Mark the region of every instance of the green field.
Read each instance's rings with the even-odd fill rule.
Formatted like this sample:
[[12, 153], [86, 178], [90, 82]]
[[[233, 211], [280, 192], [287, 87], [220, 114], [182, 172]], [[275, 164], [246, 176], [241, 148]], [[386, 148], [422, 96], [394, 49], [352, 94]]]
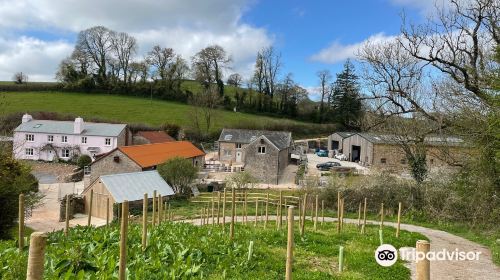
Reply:
[[[0, 94], [0, 115], [15, 112], [24, 112], [45, 111], [74, 114], [87, 118], [100, 118], [105, 120], [130, 123], [143, 123], [153, 125], [159, 125], [165, 123], [174, 123], [184, 127], [191, 127], [193, 123], [193, 107], [185, 104], [158, 100], [151, 100], [139, 97], [132, 97], [116, 95], [60, 92], [5, 92]], [[267, 124], [287, 121], [292, 124], [307, 124], [296, 121], [222, 110], [217, 110], [214, 117], [213, 130], [245, 123]]]

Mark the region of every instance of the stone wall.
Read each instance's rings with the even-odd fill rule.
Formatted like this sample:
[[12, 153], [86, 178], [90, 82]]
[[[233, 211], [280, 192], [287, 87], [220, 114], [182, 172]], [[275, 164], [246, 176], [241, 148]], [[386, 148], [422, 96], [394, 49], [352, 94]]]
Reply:
[[[248, 145], [245, 149], [245, 171], [247, 171], [262, 182], [267, 183], [274, 184], [278, 183], [279, 166], [278, 161], [279, 156], [280, 158], [279, 150], [272, 144], [263, 138], [260, 138]], [[266, 147], [266, 154], [258, 154], [258, 146], [262, 146]]]
[[[93, 182], [102, 175], [116, 174], [120, 173], [139, 172], [143, 169], [119, 150], [117, 148], [116, 150], [107, 155], [103, 158], [96, 161], [91, 165], [91, 174], [90, 172], [88, 183], [92, 183]], [[118, 157], [118, 162], [115, 161], [115, 157]]]

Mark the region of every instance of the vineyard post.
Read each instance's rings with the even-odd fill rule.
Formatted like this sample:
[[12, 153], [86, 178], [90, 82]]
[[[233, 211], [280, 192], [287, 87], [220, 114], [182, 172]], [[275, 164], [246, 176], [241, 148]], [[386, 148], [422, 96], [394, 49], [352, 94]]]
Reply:
[[164, 207], [164, 208], [166, 212], [166, 216], [164, 216], [164, 220], [171, 221], [171, 214], [170, 203], [169, 203], [166, 201], [165, 200]]
[[226, 197], [227, 191], [225, 188], [224, 190], [223, 202], [222, 209], [222, 223], [223, 231], [225, 231], [226, 215], [225, 216], [226, 206]]
[[358, 211], [358, 228], [362, 227], [361, 226], [361, 214], [362, 208], [362, 204], [360, 201]]
[[299, 195], [298, 204], [299, 220], [299, 230], [302, 224], [302, 199]]
[[322, 220], [321, 225], [323, 225], [325, 220], [324, 209], [324, 200], [322, 200]]
[[212, 192], [211, 207], [211, 225], [214, 226], [215, 222], [215, 203], [214, 192]]
[[156, 202], [157, 192], [155, 189], [153, 192], [153, 197], [152, 202], [153, 200], [152, 218], [152, 225], [155, 226], [156, 220], [156, 206], [157, 208]]
[[87, 226], [90, 227], [91, 225], [92, 210], [93, 202], [93, 189], [91, 189], [90, 194], [89, 208], [88, 217]]
[[220, 225], [220, 208], [221, 194], [219, 190], [217, 197], [217, 225]]
[[148, 205], [148, 194], [146, 193], [144, 193], [143, 202], [143, 209], [142, 234], [142, 246], [143, 252], [146, 248], [147, 244], [147, 225]]
[[203, 225], [204, 220], [203, 215], [203, 210], [204, 212], [203, 208], [201, 209], [200, 210], [200, 225], [204, 226]]
[[110, 202], [109, 195], [106, 200], [106, 226], [110, 225], [109, 224], [109, 210]]
[[[307, 198], [307, 192], [304, 196], [304, 201], [302, 207], [302, 220], [300, 224], [301, 228], [300, 229], [300, 235], [303, 236], [305, 231], [305, 222], [306, 208], [307, 202], [306, 204]], [[299, 210], [300, 212], [300, 209]]]
[[24, 207], [25, 201], [24, 194], [21, 193], [19, 196], [19, 202], [18, 209], [19, 213], [18, 234], [18, 242], [19, 248], [21, 251], [24, 247], [24, 218], [25, 220], [24, 214], [25, 212]]
[[380, 215], [381, 213], [380, 222], [380, 229], [383, 229], [384, 217], [384, 203], [381, 203], [381, 210]]
[[310, 206], [311, 210], [311, 222], [314, 222], [314, 212], [315, 208], [314, 204], [315, 202], [312, 198], [311, 200]]
[[279, 213], [278, 229], [281, 230], [282, 224], [282, 209], [283, 197], [281, 189], [280, 192], [279, 202], [279, 206], [278, 215]]
[[315, 232], [317, 230], [318, 216], [318, 209], [319, 201], [319, 197], [320, 196], [316, 195], [315, 206], [315, 215], [314, 224], [314, 228]]
[[129, 205], [127, 200], [125, 200], [122, 204], [122, 219], [121, 224], [120, 241], [119, 274], [119, 279], [121, 280], [125, 280], [126, 278], [126, 269], [127, 247], [127, 235], [128, 225], [129, 209]]
[[42, 232], [35, 232], [31, 234], [30, 241], [28, 260], [27, 269], [27, 280], [42, 280], [44, 272], [44, 266], [45, 250], [47, 238], [47, 234]]
[[265, 212], [265, 217], [264, 228], [268, 227], [267, 226], [268, 220], [268, 214], [269, 198], [269, 190], [266, 195], [266, 199]]
[[337, 233], [340, 233], [341, 222], [340, 217], [341, 199], [340, 196], [340, 191], [338, 191], [337, 198]]
[[248, 194], [246, 190], [244, 190], [244, 224], [247, 224], [248, 220], [248, 206], [247, 202], [248, 198]]
[[362, 234], [364, 234], [366, 229], [365, 230], [366, 226], [366, 220], [367, 204], [367, 199], [365, 196], [364, 201], [363, 218], [363, 223], [361, 231]]
[[233, 240], [234, 236], [234, 231], [235, 207], [235, 190], [236, 189], [232, 188], [232, 199], [231, 212], [231, 216], [230, 233], [230, 239]]
[[396, 233], [396, 237], [399, 238], [400, 234], [400, 225], [401, 217], [402, 203], [400, 202], [399, 201], [398, 210], [397, 226]]
[[288, 233], [287, 248], [286, 269], [286, 278], [284, 279], [291, 280], [292, 278], [292, 274], [293, 256], [294, 236], [293, 238], [294, 220], [294, 214], [293, 212], [294, 206], [290, 206], [288, 209]]
[[258, 202], [259, 204], [258, 198], [256, 198], [255, 203], [255, 217], [254, 226], [257, 226], [258, 214]]
[[[419, 280], [429, 280], [430, 278], [430, 260], [425, 257], [423, 259], [417, 258], [416, 265], [416, 279]], [[426, 256], [427, 254], [430, 250], [430, 244], [428, 241], [424, 240], [418, 240], [416, 243], [416, 255], [422, 255]]]
[[70, 201], [68, 193], [66, 196], [65, 219], [65, 227], [64, 232], [65, 236], [68, 236], [69, 230], [69, 219], [70, 213], [69, 215], [70, 207]]
[[344, 198], [342, 198], [341, 201], [341, 208], [340, 223], [340, 227], [341, 231], [343, 229], [344, 219]]
[[344, 248], [345, 247], [341, 246], [339, 248], [339, 272], [343, 272], [344, 260], [343, 256], [344, 254]]
[[160, 224], [162, 220], [163, 212], [165, 210], [161, 209], [163, 208], [163, 203], [162, 196], [159, 192], [158, 197], [158, 225]]

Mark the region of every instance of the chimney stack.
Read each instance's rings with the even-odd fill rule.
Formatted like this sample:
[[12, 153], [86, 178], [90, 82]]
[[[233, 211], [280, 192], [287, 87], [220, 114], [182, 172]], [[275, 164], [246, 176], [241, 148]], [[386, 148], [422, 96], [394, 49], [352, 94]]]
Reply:
[[33, 120], [33, 117], [30, 115], [26, 113], [22, 116], [22, 123], [25, 123], [30, 121]]
[[77, 134], [81, 134], [83, 132], [84, 128], [84, 122], [83, 118], [79, 117], [77, 117], [74, 122], [74, 133]]

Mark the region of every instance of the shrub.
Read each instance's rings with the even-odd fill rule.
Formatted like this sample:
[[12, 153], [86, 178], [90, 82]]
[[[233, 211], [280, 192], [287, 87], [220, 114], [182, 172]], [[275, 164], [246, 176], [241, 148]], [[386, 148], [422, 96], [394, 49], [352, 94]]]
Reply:
[[92, 161], [91, 157], [87, 155], [82, 155], [78, 158], [77, 163], [77, 165], [82, 169], [86, 166], [90, 165], [90, 164]]

